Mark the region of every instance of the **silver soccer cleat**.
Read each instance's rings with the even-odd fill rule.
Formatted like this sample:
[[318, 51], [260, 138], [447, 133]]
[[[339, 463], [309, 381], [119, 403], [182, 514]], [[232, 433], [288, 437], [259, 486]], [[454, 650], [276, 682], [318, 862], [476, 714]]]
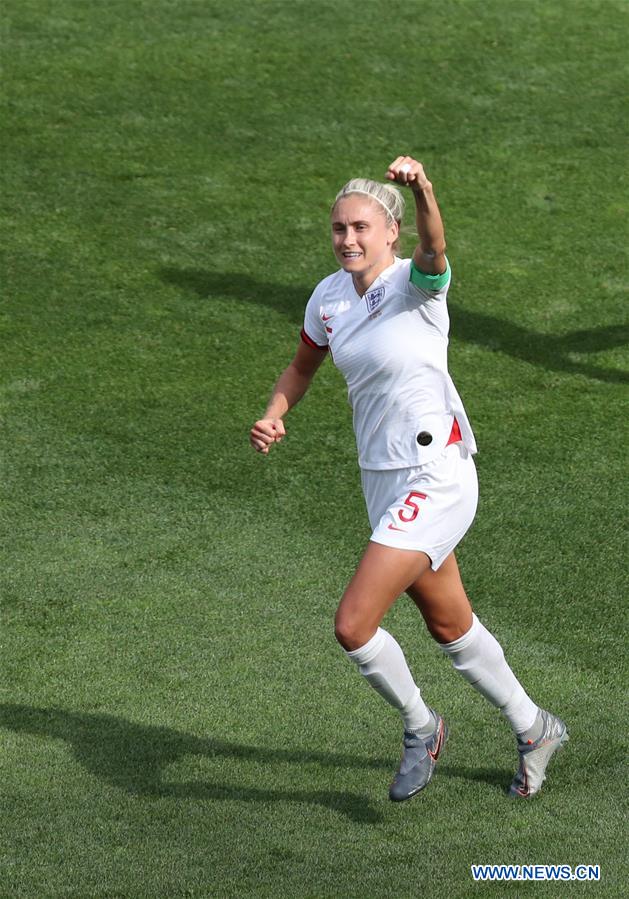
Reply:
[[448, 736], [448, 729], [443, 719], [431, 708], [431, 712], [436, 722], [434, 734], [426, 741], [417, 734], [405, 731], [404, 736], [402, 761], [389, 790], [389, 796], [392, 801], [403, 801], [411, 798], [427, 786], [433, 774], [439, 756]]
[[516, 798], [531, 798], [539, 791], [543, 783], [547, 766], [554, 753], [558, 751], [569, 738], [565, 723], [555, 716], [544, 710], [540, 710], [543, 724], [543, 729], [539, 738], [534, 741], [523, 742], [518, 737], [518, 750], [520, 758], [519, 768], [509, 790], [509, 796]]

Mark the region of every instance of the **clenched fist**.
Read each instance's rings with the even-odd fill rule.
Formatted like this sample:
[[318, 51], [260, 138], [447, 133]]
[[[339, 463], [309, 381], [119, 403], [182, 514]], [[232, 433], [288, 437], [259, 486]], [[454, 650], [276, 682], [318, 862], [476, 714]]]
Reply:
[[284, 424], [281, 418], [271, 419], [267, 418], [256, 421], [250, 432], [250, 442], [254, 449], [259, 452], [264, 454], [268, 454], [270, 447], [273, 443], [280, 442], [285, 435], [285, 431]]
[[429, 182], [421, 163], [409, 156], [399, 156], [389, 165], [386, 176], [389, 180], [421, 190], [428, 186]]

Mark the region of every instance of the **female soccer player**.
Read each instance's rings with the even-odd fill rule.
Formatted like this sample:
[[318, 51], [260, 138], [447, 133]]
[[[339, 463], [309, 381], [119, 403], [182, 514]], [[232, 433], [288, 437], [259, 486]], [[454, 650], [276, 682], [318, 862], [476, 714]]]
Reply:
[[563, 721], [535, 705], [509, 667], [499, 644], [473, 613], [459, 574], [454, 550], [472, 523], [477, 506], [478, 488], [473, 456], [477, 447], [464, 407], [447, 370], [448, 316], [446, 299], [451, 277], [440, 210], [422, 164], [409, 156], [398, 156], [387, 169], [387, 180], [409, 187], [414, 197], [418, 243], [411, 260], [396, 257], [404, 200], [399, 188], [365, 179], [353, 179], [338, 193], [331, 212], [332, 245], [341, 269], [318, 283], [306, 307], [304, 327], [296, 354], [277, 382], [264, 415], [250, 430], [251, 446], [264, 454], [285, 435], [284, 416], [303, 396], [328, 352], [347, 381], [366, 503], [373, 532], [365, 552], [339, 604], [334, 627], [338, 641], [372, 687], [401, 714], [404, 727], [402, 762], [388, 793], [393, 801], [410, 799], [427, 785], [449, 732], [441, 716], [424, 702], [397, 641], [379, 625], [396, 598], [405, 590], [418, 607], [431, 634], [464, 678], [503, 713], [517, 737], [519, 768], [508, 792], [515, 797], [531, 797], [540, 790], [551, 755], [569, 738]]

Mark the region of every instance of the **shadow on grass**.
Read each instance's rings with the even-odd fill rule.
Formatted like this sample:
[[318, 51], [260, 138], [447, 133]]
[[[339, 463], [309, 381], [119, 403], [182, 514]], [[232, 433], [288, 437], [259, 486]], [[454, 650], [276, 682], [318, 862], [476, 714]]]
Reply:
[[441, 763], [438, 769], [439, 777], [447, 777], [470, 781], [476, 781], [488, 785], [501, 794], [506, 795], [508, 786], [512, 781], [517, 763], [517, 758], [514, 750], [513, 758], [514, 764], [513, 769], [483, 768], [475, 768], [450, 765], [445, 761]]
[[[0, 726], [15, 732], [63, 740], [70, 745], [78, 762], [94, 776], [132, 795], [201, 800], [234, 800], [254, 802], [293, 802], [319, 805], [345, 815], [353, 821], [362, 824], [380, 823], [384, 818], [371, 804], [367, 797], [348, 792], [264, 788], [204, 782], [170, 782], [162, 776], [166, 768], [181, 758], [191, 755], [208, 758], [224, 758], [276, 765], [285, 763], [300, 765], [308, 764], [337, 769], [371, 769], [386, 771], [387, 781], [397, 760], [389, 758], [366, 758], [355, 754], [329, 753], [260, 747], [233, 743], [214, 738], [202, 738], [169, 728], [136, 724], [119, 717], [105, 714], [77, 713], [55, 708], [45, 709], [0, 702]], [[503, 792], [512, 774], [499, 769], [477, 769], [452, 766], [446, 763], [440, 766], [440, 776], [483, 782]]]
[[366, 759], [359, 756], [248, 746], [212, 738], [205, 739], [168, 728], [135, 724], [118, 717], [102, 714], [75, 713], [59, 709], [41, 709], [15, 704], [0, 704], [0, 726], [17, 732], [64, 740], [70, 745], [78, 762], [92, 774], [112, 785], [134, 795], [203, 800], [236, 800], [252, 802], [294, 802], [319, 805], [345, 815], [353, 821], [363, 824], [374, 824], [383, 820], [382, 816], [370, 803], [367, 797], [343, 791], [279, 789], [200, 782], [169, 783], [163, 776], [164, 769], [182, 757], [193, 755], [210, 758], [224, 758], [272, 764], [312, 764], [333, 768], [391, 769], [391, 760]]
[[[588, 354], [623, 346], [629, 342], [629, 328], [621, 324], [576, 331], [559, 336], [530, 331], [507, 320], [472, 311], [449, 303], [452, 322], [452, 333], [455, 338], [493, 351], [497, 351], [548, 370], [581, 375], [604, 382], [629, 383], [629, 373], [605, 368], [570, 358], [571, 354]], [[197, 269], [162, 268], [158, 273], [162, 281], [211, 300], [234, 299], [265, 305], [285, 315], [301, 328], [304, 308], [313, 288], [266, 283], [244, 274], [220, 273]]]

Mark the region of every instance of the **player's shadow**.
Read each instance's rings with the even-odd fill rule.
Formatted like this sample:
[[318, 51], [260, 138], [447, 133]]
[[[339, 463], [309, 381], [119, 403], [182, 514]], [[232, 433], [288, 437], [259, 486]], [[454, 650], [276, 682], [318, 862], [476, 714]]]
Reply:
[[[575, 331], [562, 335], [551, 335], [529, 330], [507, 320], [467, 309], [457, 304], [450, 304], [453, 337], [489, 350], [500, 352], [551, 371], [583, 375], [604, 382], [625, 383], [629, 381], [629, 373], [604, 367], [570, 356], [590, 354], [623, 346], [629, 342], [629, 328], [621, 324]], [[283, 314], [296, 325], [301, 326], [305, 304], [312, 288], [295, 285], [282, 285], [265, 282], [244, 274], [214, 272], [200, 269], [179, 269], [170, 267], [161, 269], [158, 274], [163, 281], [209, 301], [218, 303], [235, 299], [269, 307]]]
[[[184, 757], [196, 756], [208, 759], [229, 759], [235, 763], [247, 761], [272, 767], [285, 764], [308, 765], [338, 769], [383, 769], [390, 772], [392, 759], [371, 759], [355, 755], [335, 754], [243, 745], [210, 737], [206, 739], [169, 728], [136, 724], [119, 717], [103, 714], [77, 713], [55, 708], [47, 709], [0, 703], [0, 727], [22, 733], [63, 740], [70, 746], [77, 761], [94, 776], [130, 794], [163, 798], [194, 799], [203, 801], [232, 800], [251, 802], [292, 802], [322, 806], [342, 814], [358, 824], [379, 823], [383, 818], [366, 796], [339, 790], [301, 790], [290, 786], [295, 776], [286, 776], [286, 787], [238, 785], [236, 775], [231, 783], [178, 781], [169, 778], [168, 767]], [[268, 779], [277, 782], [271, 770]]]
[[[271, 748], [234, 743], [211, 737], [202, 738], [169, 728], [136, 724], [119, 717], [106, 714], [78, 713], [56, 708], [38, 708], [18, 704], [0, 703], [0, 727], [16, 732], [66, 741], [79, 764], [96, 777], [132, 795], [206, 801], [235, 800], [249, 802], [290, 802], [322, 806], [344, 815], [358, 824], [377, 824], [384, 818], [364, 795], [334, 790], [301, 790], [288, 787], [240, 786], [236, 783], [174, 781], [168, 777], [168, 767], [183, 758], [191, 756], [267, 765], [271, 768], [282, 765], [312, 765], [320, 768], [378, 770], [390, 776], [397, 760], [390, 758], [366, 758], [355, 753], [349, 754]], [[445, 762], [440, 767], [440, 776], [486, 783], [503, 793], [510, 778], [510, 771], [453, 766]], [[291, 774], [285, 781], [290, 784], [294, 779]], [[270, 770], [269, 780], [277, 779]]]

